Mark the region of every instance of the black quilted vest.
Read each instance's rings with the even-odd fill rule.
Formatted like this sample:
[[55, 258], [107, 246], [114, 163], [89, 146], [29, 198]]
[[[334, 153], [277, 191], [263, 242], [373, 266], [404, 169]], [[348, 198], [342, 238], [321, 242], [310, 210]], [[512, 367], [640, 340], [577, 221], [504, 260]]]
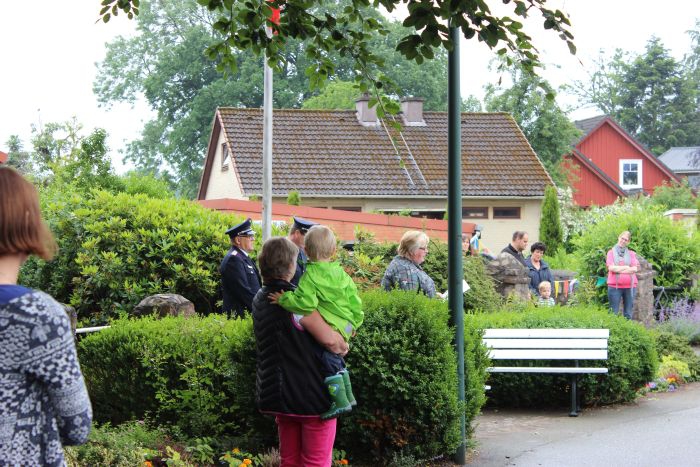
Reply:
[[315, 342], [312, 336], [294, 325], [292, 314], [277, 305], [271, 304], [267, 297], [270, 292], [281, 290], [291, 290], [295, 287], [288, 282], [276, 280], [265, 284], [253, 300], [253, 319], [257, 350], [256, 401], [259, 410], [263, 412], [302, 415], [317, 415], [327, 410], [331, 404], [313, 347]]

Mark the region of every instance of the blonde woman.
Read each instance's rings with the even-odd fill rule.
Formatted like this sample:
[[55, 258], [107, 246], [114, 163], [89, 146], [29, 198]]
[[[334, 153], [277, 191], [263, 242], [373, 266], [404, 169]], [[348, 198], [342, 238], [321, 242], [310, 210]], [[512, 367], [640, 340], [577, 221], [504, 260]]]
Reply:
[[421, 265], [423, 263], [428, 252], [428, 246], [429, 238], [424, 232], [416, 231], [408, 231], [401, 238], [397, 251], [398, 255], [393, 258], [386, 271], [381, 283], [385, 290], [390, 290], [396, 288], [404, 290], [414, 290], [422, 293], [431, 298], [435, 297], [436, 291], [434, 282], [422, 268]]

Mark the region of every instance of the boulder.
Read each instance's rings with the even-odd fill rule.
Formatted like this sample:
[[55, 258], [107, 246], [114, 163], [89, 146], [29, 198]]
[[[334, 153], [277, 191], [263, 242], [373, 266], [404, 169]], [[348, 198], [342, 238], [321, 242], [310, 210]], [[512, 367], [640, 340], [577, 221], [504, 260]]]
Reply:
[[159, 317], [172, 316], [179, 316], [190, 317], [196, 314], [193, 303], [182, 296], [177, 294], [157, 294], [144, 298], [133, 310], [133, 316], [144, 316], [154, 314]]

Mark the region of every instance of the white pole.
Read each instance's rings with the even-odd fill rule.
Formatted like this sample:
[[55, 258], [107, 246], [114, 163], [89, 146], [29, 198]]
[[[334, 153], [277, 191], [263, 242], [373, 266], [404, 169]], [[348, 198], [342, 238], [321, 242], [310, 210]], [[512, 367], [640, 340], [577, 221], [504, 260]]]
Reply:
[[[262, 165], [263, 169], [263, 176], [262, 185], [263, 189], [262, 198], [263, 202], [262, 211], [262, 238], [265, 242], [271, 235], [272, 213], [271, 203], [272, 193], [272, 142], [273, 108], [272, 104], [273, 90], [273, 79], [272, 70], [267, 61], [267, 56], [265, 53], [264, 62], [264, 108], [263, 161]], [[269, 38], [273, 33], [269, 26], [266, 30]]]

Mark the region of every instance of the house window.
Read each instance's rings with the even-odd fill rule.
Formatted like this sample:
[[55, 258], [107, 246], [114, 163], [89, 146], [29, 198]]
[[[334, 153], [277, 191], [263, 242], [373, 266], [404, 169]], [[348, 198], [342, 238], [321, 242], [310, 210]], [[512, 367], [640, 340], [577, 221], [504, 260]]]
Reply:
[[462, 207], [462, 215], [463, 219], [488, 219], [488, 207]]
[[620, 186], [624, 189], [629, 189], [642, 188], [642, 159], [621, 159], [619, 162], [619, 174]]
[[493, 207], [493, 219], [521, 219], [521, 207]]
[[334, 206], [336, 207], [331, 207], [331, 209], [354, 212], [361, 212], [362, 208], [360, 207], [346, 206]]
[[222, 147], [222, 162], [221, 169], [224, 170], [228, 170], [229, 166], [230, 159], [230, 155], [227, 144], [223, 142]]

